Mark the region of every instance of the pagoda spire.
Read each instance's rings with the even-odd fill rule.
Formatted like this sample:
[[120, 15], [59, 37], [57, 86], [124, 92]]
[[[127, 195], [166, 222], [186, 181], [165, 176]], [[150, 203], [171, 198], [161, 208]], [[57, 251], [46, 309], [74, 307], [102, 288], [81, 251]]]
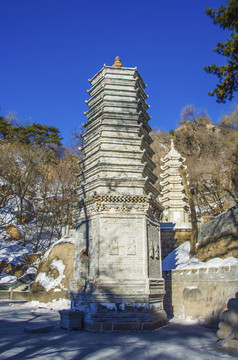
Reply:
[[123, 67], [123, 66], [119, 57], [118, 55], [115, 59], [114, 64], [111, 66], [116, 67]]

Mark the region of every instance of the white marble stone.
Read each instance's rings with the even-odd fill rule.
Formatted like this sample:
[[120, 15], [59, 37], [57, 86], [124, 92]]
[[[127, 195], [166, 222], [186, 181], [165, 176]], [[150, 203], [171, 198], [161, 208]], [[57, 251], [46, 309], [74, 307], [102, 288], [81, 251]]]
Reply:
[[79, 206], [79, 222], [77, 226], [74, 265], [74, 277], [71, 281], [71, 290], [72, 306], [84, 312], [84, 327], [90, 330], [121, 330], [125, 329], [138, 330], [154, 329], [166, 323], [167, 319], [163, 306], [164, 285], [161, 272], [160, 230], [159, 223], [163, 207], [157, 201], [158, 191], [154, 185], [158, 178], [152, 173], [155, 166], [151, 159], [153, 152], [150, 146], [152, 140], [149, 134], [150, 128], [148, 124], [149, 116], [146, 111], [148, 107], [146, 101], [145, 85], [136, 68], [121, 68], [105, 66], [90, 80], [92, 87], [88, 92], [91, 97], [87, 102], [89, 109], [86, 113], [88, 120], [85, 126], [86, 132], [84, 136], [85, 143], [82, 164], [83, 171], [79, 176], [80, 185], [78, 191], [81, 200]]
[[174, 147], [173, 139], [171, 143], [170, 149], [167, 155], [162, 159], [161, 159], [164, 164], [161, 168], [162, 172], [161, 177], [164, 180], [160, 182], [162, 189], [159, 199], [162, 204], [164, 208], [163, 217], [162, 222], [174, 223], [174, 228], [191, 228], [191, 224], [188, 217], [188, 204], [187, 199], [185, 195], [184, 188], [182, 182], [182, 178], [179, 169], [181, 167], [186, 169], [186, 165], [184, 165], [185, 159], [181, 155]]

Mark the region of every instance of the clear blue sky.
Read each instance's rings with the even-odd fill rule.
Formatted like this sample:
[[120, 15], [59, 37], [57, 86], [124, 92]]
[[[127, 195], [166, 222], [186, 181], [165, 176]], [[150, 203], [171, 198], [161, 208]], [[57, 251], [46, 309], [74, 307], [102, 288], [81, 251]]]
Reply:
[[206, 94], [215, 87], [217, 78], [204, 72], [203, 67], [212, 63], [223, 64], [225, 59], [212, 51], [218, 41], [223, 42], [229, 34], [213, 24], [211, 19], [205, 14], [205, 7], [218, 8], [224, 0], [106, 0], [102, 1], [96, 0], [87, 1], [75, 0], [0, 0], [0, 36], [1, 40], [0, 73], [0, 114], [5, 117], [8, 112], [15, 112], [20, 120], [24, 122], [30, 119], [35, 122], [59, 127], [65, 143], [69, 143], [71, 131], [87, 120], [83, 114], [87, 109], [85, 102], [88, 98], [86, 90], [90, 88], [89, 79], [105, 65], [112, 65], [116, 56], [119, 55], [124, 66], [137, 67], [147, 86], [148, 103], [151, 107], [149, 112], [152, 117], [150, 124], [153, 129], [162, 129], [168, 131], [176, 128], [182, 108], [189, 104], [193, 104], [197, 110], [206, 109], [214, 123], [237, 102], [238, 97], [226, 104], [217, 104], [214, 98]]

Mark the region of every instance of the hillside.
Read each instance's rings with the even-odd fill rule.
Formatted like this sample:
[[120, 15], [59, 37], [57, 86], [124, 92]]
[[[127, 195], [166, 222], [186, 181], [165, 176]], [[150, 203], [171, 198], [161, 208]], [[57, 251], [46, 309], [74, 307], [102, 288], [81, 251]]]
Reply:
[[[192, 192], [198, 215], [215, 215], [230, 208], [238, 203], [238, 106], [229, 114], [225, 115], [218, 124], [214, 124], [205, 112], [196, 113], [192, 105], [190, 105], [183, 109], [180, 122], [178, 128], [169, 132], [156, 131], [151, 134], [154, 141], [153, 146], [155, 154], [153, 159], [157, 166], [155, 171], [158, 177], [160, 173], [161, 158], [165, 157], [170, 145], [170, 139], [174, 139], [175, 147], [186, 160], [190, 191]], [[157, 185], [160, 188], [159, 182]]]
[[[24, 279], [18, 285], [22, 288], [32, 281], [41, 256], [51, 245], [61, 237], [62, 228], [66, 226], [75, 227], [75, 215], [74, 210], [77, 203], [77, 191], [78, 181], [75, 175], [81, 172], [79, 153], [63, 147], [60, 141], [60, 136], [57, 129], [50, 129], [35, 123], [33, 127], [10, 124], [0, 116], [0, 148], [1, 152], [0, 163], [0, 281], [2, 288], [9, 288], [18, 279]], [[198, 217], [206, 215], [213, 216], [234, 206], [238, 201], [238, 106], [231, 113], [223, 117], [219, 124], [213, 124], [205, 112], [196, 113], [192, 106], [187, 106], [182, 112], [181, 119], [178, 128], [169, 132], [152, 132], [154, 155], [153, 159], [157, 166], [155, 170], [156, 174], [160, 176], [160, 159], [164, 157], [169, 149], [170, 139], [174, 139], [176, 149], [186, 158], [187, 171], [189, 175], [189, 185], [196, 207]], [[160, 188], [159, 180], [155, 185]], [[81, 142], [81, 134], [77, 140]]]

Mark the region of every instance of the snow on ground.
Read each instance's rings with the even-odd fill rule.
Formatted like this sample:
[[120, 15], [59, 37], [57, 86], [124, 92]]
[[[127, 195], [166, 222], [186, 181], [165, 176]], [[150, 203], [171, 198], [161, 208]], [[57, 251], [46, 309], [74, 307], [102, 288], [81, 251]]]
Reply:
[[15, 276], [10, 275], [6, 274], [1, 274], [0, 277], [0, 284], [4, 284], [15, 283], [13, 282], [17, 281], [17, 277]]
[[29, 308], [34, 307], [43, 309], [56, 310], [61, 310], [70, 309], [71, 307], [71, 300], [67, 299], [62, 299], [56, 300], [54, 299], [53, 301], [46, 303], [41, 302], [37, 301], [32, 301], [24, 304], [23, 307]]
[[[33, 306], [29, 307], [12, 304], [8, 302], [0, 301], [0, 320], [1, 324], [0, 331], [0, 360], [13, 359], [21, 360], [25, 359], [50, 360], [61, 359], [74, 360], [78, 359], [83, 360], [121, 360], [125, 359], [136, 360], [144, 359], [175, 360], [213, 360], [222, 359], [233, 360], [237, 359], [237, 354], [219, 347], [214, 329], [210, 329], [197, 325], [174, 322], [153, 332], [145, 332], [141, 333], [131, 332], [112, 333], [88, 332], [83, 330], [75, 331], [68, 331], [60, 328], [60, 317], [58, 312], [47, 309], [39, 309]], [[24, 331], [25, 326], [42, 326], [46, 324], [49, 325], [54, 325], [54, 330], [49, 333], [28, 333]]]
[[238, 265], [238, 258], [230, 257], [225, 259], [215, 258], [206, 262], [199, 261], [195, 256], [189, 259], [190, 244], [189, 240], [181, 245], [168, 255], [162, 262], [162, 267], [163, 271], [186, 269], [197, 268], [201, 268], [218, 267], [227, 266]]

